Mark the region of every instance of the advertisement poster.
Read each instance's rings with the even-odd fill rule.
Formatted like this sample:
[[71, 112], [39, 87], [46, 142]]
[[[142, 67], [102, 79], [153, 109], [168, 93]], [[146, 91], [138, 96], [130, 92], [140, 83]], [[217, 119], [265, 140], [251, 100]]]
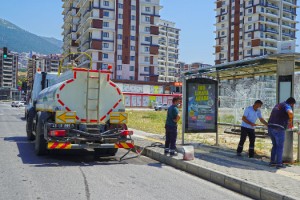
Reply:
[[218, 94], [217, 81], [215, 81], [210, 79], [200, 78], [193, 79], [187, 80], [187, 94], [186, 126], [186, 132], [217, 132], [217, 112], [218, 106], [217, 102]]

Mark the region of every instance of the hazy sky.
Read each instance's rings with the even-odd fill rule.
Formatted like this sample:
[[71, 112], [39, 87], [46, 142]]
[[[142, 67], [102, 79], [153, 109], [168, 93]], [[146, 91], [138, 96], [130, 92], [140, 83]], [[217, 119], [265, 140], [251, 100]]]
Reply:
[[[180, 61], [183, 61], [187, 63], [196, 62], [201, 62], [210, 64], [214, 64], [213, 48], [215, 35], [213, 32], [215, 28], [213, 25], [215, 22], [215, 0], [161, 0], [161, 4], [163, 7], [161, 10], [161, 18], [167, 20], [176, 22], [176, 26], [181, 29], [180, 38]], [[4, 1], [3, 1], [0, 7], [0, 17], [7, 20], [28, 31], [38, 35], [57, 38], [62, 40], [62, 34], [61, 36], [63, 19], [62, 12], [62, 2], [59, 0], [8, 0]], [[299, 32], [296, 36], [299, 37]]]

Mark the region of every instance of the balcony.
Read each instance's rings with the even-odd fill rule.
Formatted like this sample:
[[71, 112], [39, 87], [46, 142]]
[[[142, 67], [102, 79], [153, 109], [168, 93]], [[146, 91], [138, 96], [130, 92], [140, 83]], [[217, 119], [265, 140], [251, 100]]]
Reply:
[[279, 6], [275, 5], [276, 4], [268, 3], [268, 2], [264, 5], [267, 7], [268, 7], [279, 10]]

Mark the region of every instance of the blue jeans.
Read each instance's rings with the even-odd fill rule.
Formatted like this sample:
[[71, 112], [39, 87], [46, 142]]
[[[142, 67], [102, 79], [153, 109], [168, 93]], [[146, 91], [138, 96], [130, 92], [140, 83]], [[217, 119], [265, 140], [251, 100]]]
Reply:
[[271, 156], [271, 162], [274, 163], [278, 164], [282, 164], [282, 159], [283, 151], [285, 136], [285, 130], [279, 127], [273, 127], [269, 126], [268, 129], [269, 134], [272, 141], [273, 147], [272, 145]]

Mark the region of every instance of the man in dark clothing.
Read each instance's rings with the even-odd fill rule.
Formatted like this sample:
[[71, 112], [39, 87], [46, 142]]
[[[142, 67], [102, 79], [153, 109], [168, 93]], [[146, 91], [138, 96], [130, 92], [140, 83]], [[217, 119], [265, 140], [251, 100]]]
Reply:
[[177, 134], [177, 122], [178, 122], [180, 118], [179, 111], [177, 107], [180, 101], [180, 98], [178, 97], [174, 97], [172, 101], [172, 105], [168, 108], [167, 115], [167, 117], [165, 127], [166, 131], [165, 150], [165, 154], [169, 153], [170, 151], [170, 156], [175, 155], [176, 144]]
[[270, 166], [275, 166], [278, 168], [284, 167], [282, 160], [283, 149], [285, 137], [285, 130], [288, 128], [292, 128], [293, 126], [293, 113], [292, 108], [296, 102], [294, 98], [290, 97], [284, 102], [280, 103], [276, 105], [275, 106], [272, 111], [268, 122], [268, 132], [272, 141], [273, 147], [272, 145]]

